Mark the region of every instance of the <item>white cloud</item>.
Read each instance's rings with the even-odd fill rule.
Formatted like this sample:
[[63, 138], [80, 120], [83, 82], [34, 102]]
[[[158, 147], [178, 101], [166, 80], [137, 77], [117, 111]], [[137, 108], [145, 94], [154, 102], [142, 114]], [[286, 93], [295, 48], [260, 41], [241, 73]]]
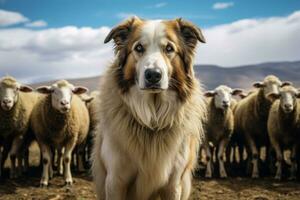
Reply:
[[165, 2], [161, 2], [156, 4], [152, 7], [157, 8], [161, 8], [166, 6], [168, 4]]
[[[0, 29], [0, 77], [6, 74], [10, 74], [21, 80], [26, 82], [35, 81], [41, 81], [47, 79], [53, 79], [83, 77], [94, 76], [102, 73], [106, 68], [113, 57], [113, 49], [111, 44], [103, 44], [104, 39], [109, 31], [108, 27], [93, 28], [89, 27], [83, 27], [68, 26], [59, 28], [48, 28], [41, 30], [33, 30], [26, 28], [4, 28]], [[284, 17], [273, 17], [261, 19], [247, 19], [241, 20], [228, 24], [221, 25], [203, 30], [208, 43], [200, 45], [196, 57], [195, 64], [217, 64], [223, 66], [232, 66], [270, 61], [300, 60], [300, 40], [299, 36], [300, 28], [300, 10]]]
[[28, 23], [25, 24], [26, 27], [30, 27], [34, 28], [41, 27], [46, 27], [48, 25], [47, 22], [46, 22], [43, 20], [38, 20], [36, 21], [35, 21]]
[[103, 27], [95, 29], [88, 27], [79, 28], [72, 26], [59, 28], [40, 30], [32, 30], [23, 28], [1, 29], [0, 32], [0, 76], [7, 74], [12, 75], [25, 82], [36, 81], [48, 79], [70, 78], [86, 76], [94, 76], [103, 72], [109, 61], [111, 61], [113, 53], [111, 44], [104, 45], [103, 41], [109, 31], [109, 28]]
[[215, 10], [219, 10], [226, 9], [230, 7], [234, 6], [234, 2], [218, 2], [214, 4], [213, 4], [212, 8]]
[[299, 35], [300, 31], [300, 11], [296, 11], [288, 16], [282, 17], [274, 17], [259, 19], [246, 19], [237, 21], [230, 24], [221, 25], [210, 28], [204, 30], [204, 34], [208, 43], [199, 46], [198, 53], [196, 57], [196, 63], [204, 63], [217, 64], [223, 66], [232, 66], [272, 61], [287, 61], [300, 60], [300, 39]]
[[0, 9], [0, 27], [3, 26], [8, 26], [23, 23], [28, 21], [30, 20], [21, 14], [17, 12], [9, 11], [4, 10]]

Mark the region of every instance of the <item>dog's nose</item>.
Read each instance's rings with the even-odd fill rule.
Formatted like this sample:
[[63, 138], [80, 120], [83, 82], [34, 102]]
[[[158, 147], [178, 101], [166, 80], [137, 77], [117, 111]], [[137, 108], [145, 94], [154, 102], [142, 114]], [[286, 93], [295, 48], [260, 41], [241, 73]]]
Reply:
[[152, 69], [147, 69], [145, 72], [145, 78], [148, 83], [153, 84], [157, 83], [161, 80], [162, 74], [161, 70], [158, 68], [150, 68]]
[[69, 104], [70, 103], [66, 100], [62, 100], [61, 103], [61, 105], [65, 106]]

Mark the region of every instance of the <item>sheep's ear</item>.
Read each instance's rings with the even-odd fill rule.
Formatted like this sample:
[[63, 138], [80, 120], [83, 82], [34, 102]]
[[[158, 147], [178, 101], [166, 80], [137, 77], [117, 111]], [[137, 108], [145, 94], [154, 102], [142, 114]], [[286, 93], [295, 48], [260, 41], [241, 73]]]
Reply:
[[124, 44], [126, 40], [127, 40], [129, 35], [132, 30], [133, 25], [135, 21], [140, 20], [140, 19], [136, 16], [129, 19], [117, 26], [113, 28], [107, 36], [104, 41], [104, 43], [107, 43], [113, 39], [116, 45], [118, 46]]
[[286, 81], [282, 83], [281, 86], [282, 87], [286, 86], [290, 86], [293, 85], [292, 82], [288, 81]]
[[243, 90], [241, 89], [232, 89], [234, 90], [230, 93], [233, 95], [239, 95], [243, 93]]
[[72, 91], [73, 93], [78, 95], [88, 92], [88, 89], [84, 87], [78, 86], [79, 87], [74, 87]]
[[21, 85], [19, 89], [20, 91], [25, 92], [31, 92], [34, 90], [30, 87], [25, 85]]
[[215, 96], [216, 92], [215, 94], [215, 91], [208, 91], [204, 93], [204, 96], [208, 97], [212, 97]]
[[261, 88], [264, 87], [264, 83], [262, 82], [255, 82], [254, 84], [253, 82], [253, 87], [257, 88]]
[[44, 94], [49, 94], [53, 92], [53, 90], [51, 86], [42, 86], [40, 87], [39, 87], [35, 90], [38, 92]]
[[206, 43], [206, 41], [203, 35], [201, 29], [196, 26], [190, 22], [184, 20], [180, 18], [176, 20], [179, 26], [180, 30], [179, 30], [184, 41], [188, 46], [194, 49], [196, 47], [197, 41], [199, 41], [203, 43]]
[[268, 93], [268, 98], [273, 101], [280, 98], [281, 95], [277, 93], [270, 93], [269, 95]]
[[249, 95], [247, 94], [243, 92], [244, 93], [240, 93], [239, 96], [242, 100], [243, 99], [247, 97]]
[[300, 98], [300, 88], [298, 88], [298, 93], [296, 94], [296, 98]]
[[82, 100], [87, 103], [90, 103], [94, 98], [95, 97], [88, 96], [82, 99]]

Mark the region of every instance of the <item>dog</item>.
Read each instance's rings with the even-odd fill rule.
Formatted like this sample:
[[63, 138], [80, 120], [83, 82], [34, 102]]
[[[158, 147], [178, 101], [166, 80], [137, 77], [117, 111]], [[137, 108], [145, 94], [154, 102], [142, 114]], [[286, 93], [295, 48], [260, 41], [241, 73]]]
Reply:
[[168, 20], [146, 20], [134, 17], [113, 28], [106, 38], [104, 42], [114, 41], [116, 58], [103, 77], [100, 89], [100, 99], [98, 115], [100, 119], [92, 156], [93, 162], [92, 171], [98, 200], [146, 200], [150, 199], [185, 200], [190, 196], [192, 173], [196, 166], [198, 148], [204, 135], [203, 126], [206, 114], [205, 104], [200, 83], [195, 77], [193, 67], [193, 58], [198, 41], [205, 43], [205, 39], [200, 29], [191, 23], [182, 19]]

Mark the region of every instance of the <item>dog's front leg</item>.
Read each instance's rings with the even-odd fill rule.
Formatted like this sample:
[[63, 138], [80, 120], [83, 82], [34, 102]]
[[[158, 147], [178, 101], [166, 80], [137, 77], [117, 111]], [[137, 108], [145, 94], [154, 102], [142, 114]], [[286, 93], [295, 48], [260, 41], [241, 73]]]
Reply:
[[127, 191], [130, 190], [129, 186], [133, 179], [136, 172], [133, 162], [130, 162], [131, 159], [123, 152], [121, 152], [119, 147], [110, 143], [111, 141], [104, 140], [101, 151], [101, 159], [107, 171], [105, 182], [105, 200], [126, 200]]

